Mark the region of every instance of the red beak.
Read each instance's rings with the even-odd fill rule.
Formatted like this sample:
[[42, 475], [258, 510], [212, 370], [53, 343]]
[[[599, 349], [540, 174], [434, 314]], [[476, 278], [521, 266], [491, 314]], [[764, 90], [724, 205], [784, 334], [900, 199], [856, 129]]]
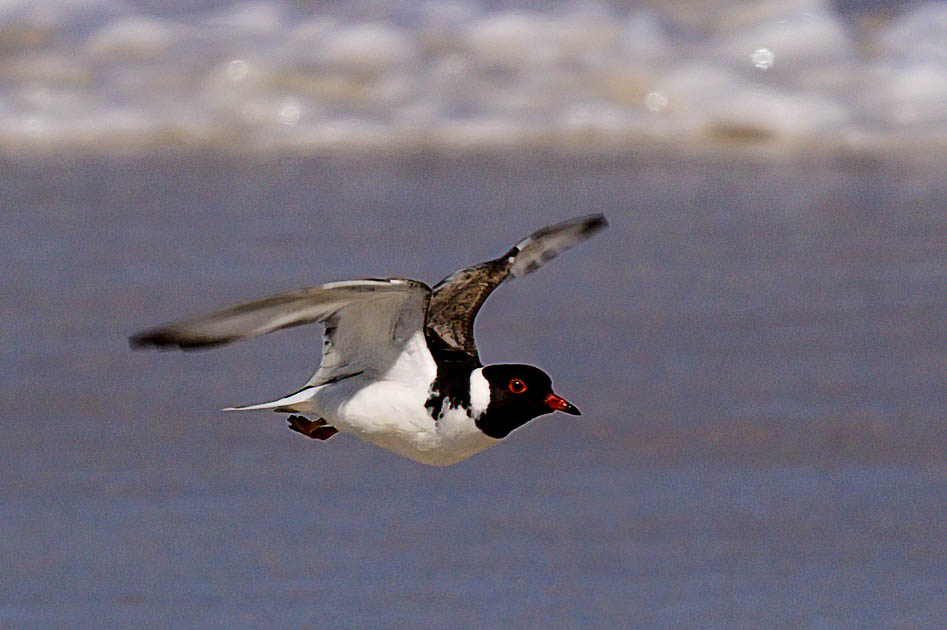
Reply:
[[557, 395], [550, 392], [545, 398], [546, 405], [553, 411], [561, 411], [573, 415], [581, 415], [581, 413], [576, 407]]

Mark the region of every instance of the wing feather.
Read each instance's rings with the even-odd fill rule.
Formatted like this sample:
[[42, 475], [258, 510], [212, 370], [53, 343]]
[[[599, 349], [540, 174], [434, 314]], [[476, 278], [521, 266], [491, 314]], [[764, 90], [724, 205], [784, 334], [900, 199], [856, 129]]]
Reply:
[[338, 282], [312, 287], [237, 305], [203, 316], [147, 330], [129, 337], [131, 347], [179, 348], [186, 350], [208, 348], [260, 335], [284, 328], [318, 322], [327, 323], [327, 342], [323, 350], [323, 362], [317, 375], [330, 379], [341, 369], [384, 371], [397, 356], [406, 339], [412, 334], [422, 330], [430, 289], [426, 284], [409, 279], [394, 278]]
[[482, 305], [496, 287], [509, 277], [518, 277], [532, 272], [573, 246], [589, 238], [608, 225], [604, 215], [596, 214], [575, 218], [542, 228], [519, 242], [500, 258], [480, 263], [458, 270], [435, 285], [428, 310], [426, 329], [429, 347], [443, 355], [452, 356], [452, 360], [480, 364], [474, 337], [474, 320]]

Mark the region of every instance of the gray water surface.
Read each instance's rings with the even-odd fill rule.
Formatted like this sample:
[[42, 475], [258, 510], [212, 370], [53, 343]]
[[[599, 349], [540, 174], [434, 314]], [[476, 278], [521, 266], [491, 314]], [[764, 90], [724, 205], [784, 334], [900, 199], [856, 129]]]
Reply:
[[[0, 164], [2, 326], [0, 468], [0, 627], [320, 627], [941, 628], [945, 626], [945, 267], [947, 177], [940, 164], [868, 158], [684, 158], [659, 153], [626, 158], [419, 156], [393, 161], [168, 155], [149, 158], [8, 160]], [[433, 282], [458, 267], [502, 253], [514, 240], [551, 221], [601, 210], [613, 224], [604, 234], [494, 294], [481, 313], [477, 330], [483, 360], [531, 362], [551, 372], [558, 391], [583, 410], [583, 417], [547, 416], [515, 432], [504, 444], [449, 469], [423, 467], [341, 434], [322, 444], [291, 433], [275, 413], [222, 414], [221, 406], [265, 400], [296, 389], [317, 366], [318, 329], [300, 328], [205, 353], [131, 353], [125, 338], [138, 329], [256, 297], [336, 279], [398, 274]]]

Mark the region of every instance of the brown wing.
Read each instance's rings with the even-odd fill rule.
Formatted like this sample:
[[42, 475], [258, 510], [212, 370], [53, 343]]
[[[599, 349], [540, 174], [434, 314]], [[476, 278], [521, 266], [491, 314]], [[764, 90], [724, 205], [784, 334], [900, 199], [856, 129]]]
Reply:
[[474, 320], [482, 305], [493, 290], [508, 277], [512, 262], [508, 255], [495, 260], [477, 264], [457, 271], [435, 285], [429, 306], [426, 326], [427, 340], [432, 353], [460, 353], [456, 360], [473, 360], [479, 367], [479, 360], [474, 338]]
[[458, 270], [435, 285], [428, 309], [426, 332], [429, 347], [433, 352], [448, 356], [456, 361], [472, 362], [480, 365], [474, 337], [474, 320], [482, 305], [493, 290], [509, 277], [516, 277], [531, 273], [569, 248], [593, 235], [608, 225], [603, 215], [597, 214], [572, 219], [540, 229], [518, 243], [502, 257]]

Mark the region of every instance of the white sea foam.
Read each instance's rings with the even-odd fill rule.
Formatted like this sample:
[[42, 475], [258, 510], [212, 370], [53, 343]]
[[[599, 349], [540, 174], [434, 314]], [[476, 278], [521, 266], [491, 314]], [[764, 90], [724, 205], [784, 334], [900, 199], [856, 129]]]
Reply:
[[75, 147], [87, 150], [175, 145], [209, 145], [244, 150], [386, 148], [512, 148], [545, 144], [578, 150], [635, 146], [643, 140], [714, 145], [720, 141], [802, 146], [944, 147], [947, 143], [947, 2], [935, 2], [880, 16], [841, 15], [827, 0], [763, 1], [633, 7], [624, 2], [525, 4], [422, 0], [331, 5], [270, 0], [236, 3], [201, 12], [188, 3], [163, 5], [112, 0], [0, 0], [0, 146], [22, 151]]

